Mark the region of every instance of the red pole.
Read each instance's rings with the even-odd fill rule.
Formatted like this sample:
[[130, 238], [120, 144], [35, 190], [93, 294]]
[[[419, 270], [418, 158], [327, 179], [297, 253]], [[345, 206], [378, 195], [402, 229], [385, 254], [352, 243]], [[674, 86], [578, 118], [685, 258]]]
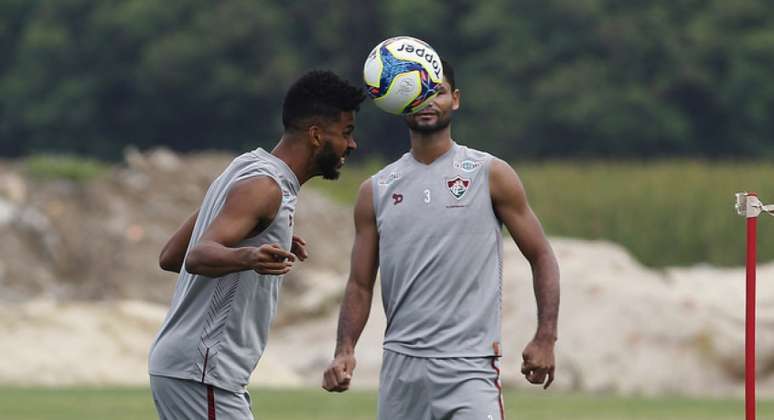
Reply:
[[746, 420], [755, 420], [756, 397], [755, 396], [755, 381], [756, 377], [755, 366], [755, 339], [756, 323], [755, 318], [756, 310], [756, 299], [755, 295], [756, 283], [756, 237], [757, 217], [747, 217], [747, 250], [746, 273], [746, 311], [745, 372], [746, 381], [745, 394]]

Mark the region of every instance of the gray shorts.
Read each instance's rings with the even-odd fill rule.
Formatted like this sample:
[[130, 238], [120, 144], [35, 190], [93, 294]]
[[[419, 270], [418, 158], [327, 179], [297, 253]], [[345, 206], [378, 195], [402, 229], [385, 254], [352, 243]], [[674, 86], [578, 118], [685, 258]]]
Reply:
[[153, 398], [160, 420], [253, 420], [250, 404], [250, 398], [248, 392], [238, 393], [228, 391], [205, 384], [193, 381], [160, 376], [150, 375], [150, 384]]
[[499, 373], [499, 359], [494, 357], [474, 358], [419, 358], [385, 350], [380, 377], [378, 412], [378, 420], [504, 420], [504, 410]]

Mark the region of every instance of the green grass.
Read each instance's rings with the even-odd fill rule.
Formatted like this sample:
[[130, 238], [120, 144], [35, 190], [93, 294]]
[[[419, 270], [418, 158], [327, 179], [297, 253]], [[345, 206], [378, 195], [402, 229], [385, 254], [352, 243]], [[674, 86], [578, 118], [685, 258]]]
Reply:
[[[756, 191], [764, 203], [774, 203], [774, 166], [767, 162], [714, 162], [677, 160], [646, 163], [573, 162], [513, 163], [526, 188], [530, 202], [549, 235], [591, 239], [606, 239], [622, 244], [641, 262], [654, 267], [706, 263], [723, 266], [738, 266], [744, 263], [745, 238], [744, 219], [736, 215], [733, 206], [735, 200], [734, 193], [740, 191]], [[357, 167], [346, 166], [340, 183], [318, 181], [311, 184], [345, 203], [352, 203], [361, 181], [377, 171], [380, 165], [373, 163]], [[759, 224], [759, 260], [774, 260], [774, 218], [763, 215]]]
[[[505, 398], [508, 419], [551, 420], [737, 420], [743, 418], [743, 404], [741, 400], [708, 400], [669, 398], [656, 399], [626, 398], [545, 392], [523, 392], [507, 391]], [[149, 390], [142, 388], [122, 388], [100, 389], [74, 388], [57, 389], [39, 388], [0, 388], [0, 418], [7, 420], [105, 420], [139, 420], [156, 418]], [[258, 420], [363, 420], [375, 418], [376, 392], [353, 391], [343, 394], [329, 394], [319, 390], [281, 390], [255, 389], [251, 392], [254, 412]], [[758, 418], [771, 418], [774, 414], [774, 400], [758, 403]]]
[[108, 171], [108, 165], [102, 162], [93, 159], [68, 155], [34, 155], [24, 159], [24, 165], [26, 173], [36, 179], [46, 180], [57, 179], [64, 179], [77, 182], [84, 182], [104, 174]]

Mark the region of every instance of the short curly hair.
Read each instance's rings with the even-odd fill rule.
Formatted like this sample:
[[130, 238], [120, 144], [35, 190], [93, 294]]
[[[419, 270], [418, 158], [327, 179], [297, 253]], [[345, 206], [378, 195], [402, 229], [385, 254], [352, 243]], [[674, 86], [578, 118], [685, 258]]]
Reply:
[[444, 75], [444, 79], [448, 82], [453, 92], [456, 88], [456, 82], [454, 69], [451, 64], [451, 63], [443, 59], [441, 61], [443, 69]]
[[282, 119], [285, 130], [302, 129], [306, 120], [315, 117], [321, 117], [330, 121], [338, 121], [341, 112], [359, 111], [359, 107], [366, 97], [363, 89], [354, 86], [331, 71], [313, 70], [301, 76], [288, 90], [283, 102]]

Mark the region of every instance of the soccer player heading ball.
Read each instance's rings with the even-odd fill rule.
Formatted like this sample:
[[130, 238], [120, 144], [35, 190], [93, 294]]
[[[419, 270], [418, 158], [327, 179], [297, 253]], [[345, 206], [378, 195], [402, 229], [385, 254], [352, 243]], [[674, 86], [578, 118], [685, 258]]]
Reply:
[[522, 183], [512, 167], [494, 156], [456, 143], [451, 136], [451, 119], [460, 106], [461, 91], [456, 86], [452, 65], [442, 62], [444, 78], [437, 95], [422, 110], [402, 117], [408, 126], [412, 149], [362, 184], [355, 205], [355, 238], [352, 254], [351, 269], [340, 313], [335, 357], [323, 375], [322, 387], [329, 391], [347, 391], [356, 365], [354, 348], [368, 318], [377, 269], [381, 272], [382, 298], [387, 320], [377, 413], [380, 420], [417, 420], [444, 419], [463, 420], [502, 419], [504, 415], [498, 361], [503, 350], [501, 335], [501, 299], [503, 240], [500, 227], [504, 224], [519, 249], [531, 264], [538, 311], [538, 330], [523, 352], [522, 372], [530, 383], [549, 386], [554, 379], [554, 344], [556, 340], [559, 299], [559, 267], [537, 217], [529, 207]]
[[290, 87], [283, 104], [284, 134], [272, 152], [257, 149], [237, 157], [211, 185], [200, 207], [169, 240], [160, 255], [160, 266], [166, 270], [180, 272], [169, 312], [151, 348], [149, 359], [150, 385], [160, 419], [241, 419], [252, 419], [249, 396], [245, 388], [267, 342], [270, 323], [276, 311], [279, 290], [283, 277], [292, 267], [296, 258], [302, 261], [307, 257], [306, 242], [293, 234], [296, 197], [301, 185], [314, 176], [336, 179], [345, 159], [356, 147], [353, 135], [355, 114], [365, 97], [361, 90], [347, 83], [331, 72], [313, 71], [304, 75]]

